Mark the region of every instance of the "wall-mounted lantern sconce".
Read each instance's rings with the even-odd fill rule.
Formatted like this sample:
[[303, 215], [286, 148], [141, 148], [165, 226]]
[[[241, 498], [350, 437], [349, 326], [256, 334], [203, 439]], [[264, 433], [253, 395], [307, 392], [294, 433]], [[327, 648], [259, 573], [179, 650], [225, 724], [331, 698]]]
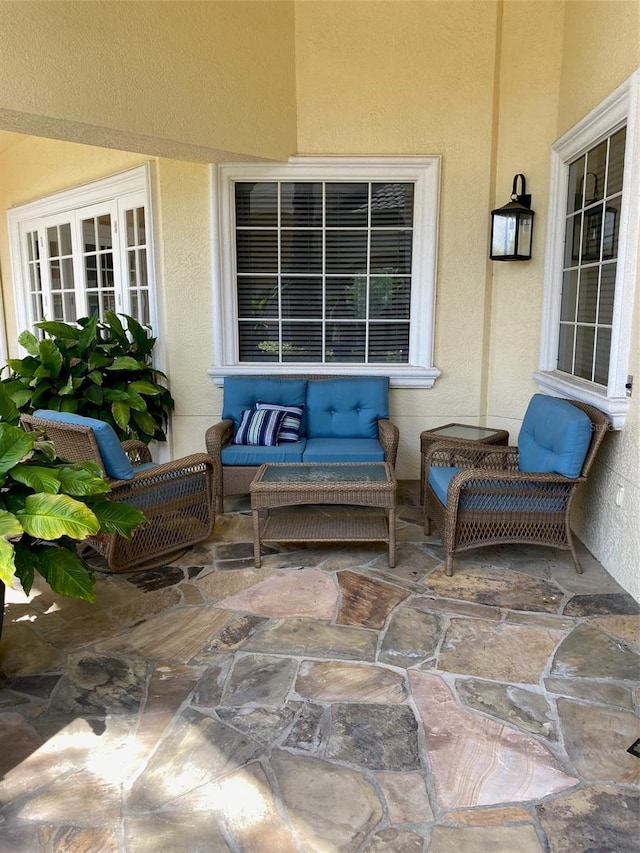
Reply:
[[[513, 181], [511, 201], [505, 205], [491, 212], [491, 244], [490, 259], [502, 261], [523, 261], [531, 259], [533, 223], [534, 212], [531, 208], [531, 195], [526, 194], [526, 182], [523, 174], [515, 174]], [[517, 192], [517, 180], [521, 178], [521, 194]]]

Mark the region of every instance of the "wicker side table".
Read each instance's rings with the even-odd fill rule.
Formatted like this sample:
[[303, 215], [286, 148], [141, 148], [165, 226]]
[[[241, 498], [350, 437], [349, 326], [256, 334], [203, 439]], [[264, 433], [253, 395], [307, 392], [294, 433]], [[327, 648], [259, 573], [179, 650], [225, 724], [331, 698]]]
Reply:
[[420, 435], [421, 462], [420, 483], [420, 504], [424, 508], [425, 485], [428, 474], [426, 470], [426, 454], [430, 444], [439, 440], [444, 440], [448, 443], [463, 445], [470, 442], [481, 442], [485, 444], [508, 445], [509, 439], [508, 431], [457, 423], [451, 423], [429, 430], [423, 430]]

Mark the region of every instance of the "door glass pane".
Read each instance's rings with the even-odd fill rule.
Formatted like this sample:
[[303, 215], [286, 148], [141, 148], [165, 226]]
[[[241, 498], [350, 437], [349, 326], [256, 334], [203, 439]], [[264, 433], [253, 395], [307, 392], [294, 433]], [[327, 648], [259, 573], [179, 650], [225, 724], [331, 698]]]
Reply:
[[258, 227], [277, 226], [278, 222], [277, 191], [278, 187], [277, 183], [259, 182], [255, 183], [235, 183], [235, 198], [236, 222], [239, 227]]
[[292, 317], [322, 318], [322, 280], [318, 278], [305, 278], [283, 277], [281, 289], [281, 312], [283, 318]]
[[274, 273], [278, 271], [278, 236], [276, 231], [257, 231], [237, 232], [237, 268], [239, 273], [264, 272], [270, 272]]
[[298, 230], [283, 229], [281, 233], [281, 268], [283, 273], [299, 273], [320, 274], [322, 270], [322, 236], [320, 231]]
[[381, 184], [373, 183], [372, 188], [371, 215], [371, 227], [376, 227], [413, 226], [414, 192], [413, 184], [407, 183], [389, 183]]
[[322, 360], [322, 325], [318, 323], [282, 323], [282, 361], [287, 362], [317, 362]]
[[271, 362], [279, 360], [279, 323], [256, 322], [250, 321], [240, 321], [238, 325], [239, 337], [239, 357], [241, 361]]
[[367, 272], [367, 254], [368, 236], [366, 232], [348, 231], [331, 231], [326, 233], [326, 273]]
[[335, 322], [327, 324], [326, 360], [334, 362], [365, 362], [366, 356], [366, 340], [367, 328], [365, 323], [347, 322]]

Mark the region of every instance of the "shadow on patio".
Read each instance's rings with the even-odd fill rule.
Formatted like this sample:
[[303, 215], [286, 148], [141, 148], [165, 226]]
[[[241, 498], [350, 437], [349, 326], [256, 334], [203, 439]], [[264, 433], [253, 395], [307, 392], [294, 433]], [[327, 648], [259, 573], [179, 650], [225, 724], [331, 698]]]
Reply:
[[265, 549], [262, 569], [254, 569], [248, 501], [242, 498], [217, 521], [213, 538], [164, 569], [131, 575], [99, 575], [96, 606], [56, 597], [44, 586], [29, 599], [9, 593], [0, 656], [3, 678], [0, 684], [0, 851], [319, 851], [462, 852], [636, 851], [640, 820], [640, 760], [626, 751], [640, 735], [637, 713], [640, 694], [640, 608], [582, 548], [583, 576], [575, 574], [569, 553], [510, 545], [459, 555], [453, 577], [444, 576], [439, 537], [424, 538], [417, 482], [399, 483], [397, 566], [389, 569], [385, 546]]

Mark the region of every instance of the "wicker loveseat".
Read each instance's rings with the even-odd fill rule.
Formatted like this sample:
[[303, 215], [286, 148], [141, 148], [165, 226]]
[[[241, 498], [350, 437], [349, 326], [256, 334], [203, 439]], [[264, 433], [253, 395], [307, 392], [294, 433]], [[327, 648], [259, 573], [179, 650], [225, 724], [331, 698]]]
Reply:
[[453, 574], [453, 553], [503, 543], [516, 543], [549, 546], [570, 551], [577, 573], [582, 572], [573, 542], [570, 526], [570, 512], [577, 486], [585, 481], [610, 422], [604, 413], [584, 403], [537, 394], [530, 401], [522, 423], [517, 447], [503, 447], [474, 443], [462, 448], [459, 443], [434, 442], [426, 455], [427, 481], [425, 485], [425, 534], [430, 535], [432, 522], [442, 537], [445, 553], [445, 570], [447, 575]]
[[[224, 497], [248, 493], [250, 484], [260, 465], [266, 462], [347, 462], [386, 461], [395, 466], [399, 436], [397, 427], [389, 420], [389, 382], [387, 377], [371, 376], [328, 376], [301, 375], [297, 376], [232, 376], [225, 379], [224, 386], [222, 420], [209, 428], [205, 436], [207, 452], [215, 464], [216, 510], [222, 513]], [[297, 440], [295, 435], [273, 444], [235, 443], [246, 419], [259, 407], [294, 407], [301, 411]], [[250, 435], [249, 441], [260, 440]]]
[[60, 458], [75, 462], [88, 460], [96, 462], [110, 482], [110, 500], [129, 503], [144, 512], [147, 521], [128, 539], [113, 533], [88, 537], [85, 543], [103, 556], [111, 572], [138, 571], [170, 562], [188, 547], [208, 538], [212, 532], [215, 516], [213, 501], [213, 464], [206, 454], [198, 453], [158, 465], [152, 461], [149, 449], [142, 441], [132, 440], [120, 443], [110, 424], [93, 419], [54, 411], [40, 410], [31, 415], [22, 415], [21, 422], [26, 429], [43, 431], [46, 437], [53, 442]]

